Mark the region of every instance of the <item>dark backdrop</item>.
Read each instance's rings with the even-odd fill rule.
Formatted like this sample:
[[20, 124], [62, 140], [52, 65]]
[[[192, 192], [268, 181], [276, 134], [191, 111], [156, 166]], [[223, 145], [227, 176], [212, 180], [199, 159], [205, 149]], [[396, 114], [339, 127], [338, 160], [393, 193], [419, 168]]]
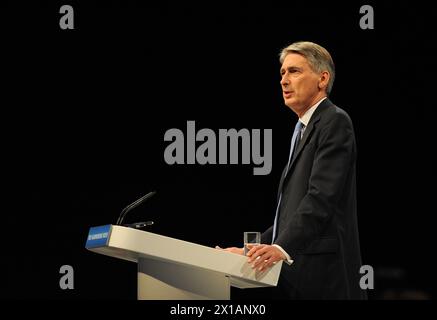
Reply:
[[[435, 273], [430, 258], [434, 249], [433, 200], [434, 158], [431, 154], [434, 144], [434, 97], [432, 68], [435, 64], [432, 29], [436, 17], [432, 10], [416, 2], [356, 3], [337, 3], [242, 1], [194, 4], [154, 1], [18, 2], [7, 1], [1, 4], [1, 91], [3, 180], [2, 267], [1, 296], [17, 298], [136, 298], [136, 265], [88, 252], [84, 247], [89, 227], [115, 222], [121, 209], [149, 191], [156, 190], [158, 195], [128, 215], [128, 221], [155, 220], [150, 231], [210, 246], [241, 245], [243, 230], [265, 230], [273, 221], [278, 181], [287, 158], [290, 139], [296, 116], [283, 105], [280, 87], [278, 52], [293, 41], [308, 40], [321, 44], [331, 51], [338, 73], [330, 99], [349, 113], [354, 123], [358, 147], [358, 209], [363, 263], [374, 266], [376, 275], [375, 290], [369, 293], [370, 298], [399, 297], [398, 292], [418, 291], [429, 297], [435, 297]], [[195, 120], [197, 129], [273, 129], [273, 168], [269, 176], [252, 176], [253, 165], [167, 165], [164, 160], [164, 133], [171, 128], [185, 129], [187, 120]], [[59, 267], [65, 264], [73, 265], [75, 272], [75, 290], [65, 292], [59, 288]], [[71, 4], [75, 11], [75, 30], [60, 30], [59, 9], [62, 4]], [[361, 30], [359, 8], [364, 4], [372, 4], [375, 11], [375, 30]]]

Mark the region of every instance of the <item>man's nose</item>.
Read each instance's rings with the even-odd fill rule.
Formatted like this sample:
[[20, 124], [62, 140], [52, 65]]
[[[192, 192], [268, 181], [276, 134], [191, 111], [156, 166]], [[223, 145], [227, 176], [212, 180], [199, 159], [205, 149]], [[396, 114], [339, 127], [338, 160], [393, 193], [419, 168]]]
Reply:
[[281, 86], [286, 87], [289, 83], [289, 79], [288, 81], [287, 77], [283, 76], [285, 77], [282, 77], [280, 82]]

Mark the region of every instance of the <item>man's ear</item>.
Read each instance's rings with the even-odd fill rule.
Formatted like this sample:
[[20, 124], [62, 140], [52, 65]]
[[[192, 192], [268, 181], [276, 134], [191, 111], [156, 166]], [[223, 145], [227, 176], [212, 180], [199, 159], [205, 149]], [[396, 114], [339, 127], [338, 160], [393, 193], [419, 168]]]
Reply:
[[318, 85], [319, 89], [324, 89], [326, 91], [329, 82], [330, 76], [330, 75], [328, 71], [323, 71], [320, 76], [319, 82]]

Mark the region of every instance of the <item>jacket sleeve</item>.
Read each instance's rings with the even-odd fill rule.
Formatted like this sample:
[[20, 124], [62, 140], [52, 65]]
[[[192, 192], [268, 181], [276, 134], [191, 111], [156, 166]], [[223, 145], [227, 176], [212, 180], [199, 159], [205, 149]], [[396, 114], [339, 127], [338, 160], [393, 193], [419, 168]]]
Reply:
[[272, 240], [273, 232], [273, 226], [270, 226], [268, 229], [261, 234], [261, 243], [264, 244], [271, 244]]

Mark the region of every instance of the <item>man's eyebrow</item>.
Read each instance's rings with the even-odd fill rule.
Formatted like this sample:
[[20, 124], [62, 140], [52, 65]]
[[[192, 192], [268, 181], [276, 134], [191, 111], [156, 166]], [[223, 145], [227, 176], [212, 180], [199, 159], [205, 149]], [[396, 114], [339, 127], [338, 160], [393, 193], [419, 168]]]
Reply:
[[302, 71], [303, 69], [299, 67], [295, 66], [289, 66], [285, 68], [281, 67], [280, 71], [281, 75], [285, 70], [292, 71]]

